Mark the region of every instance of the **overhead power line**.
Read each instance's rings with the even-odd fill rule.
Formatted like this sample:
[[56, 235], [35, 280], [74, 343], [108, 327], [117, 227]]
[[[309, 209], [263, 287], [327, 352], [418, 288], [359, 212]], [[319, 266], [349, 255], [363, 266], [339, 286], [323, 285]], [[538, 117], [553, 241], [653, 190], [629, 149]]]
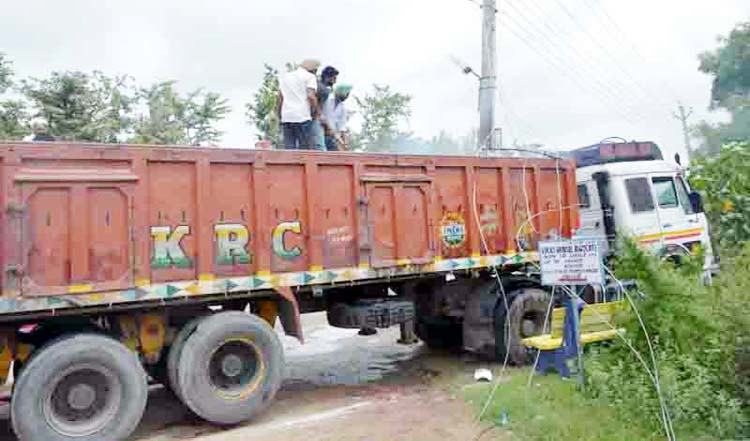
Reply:
[[611, 101], [610, 105], [604, 105], [607, 109], [616, 113], [636, 125], [640, 124], [637, 120], [638, 116], [629, 114], [623, 107], [622, 100], [612, 93], [607, 87], [602, 85], [596, 77], [590, 79], [589, 85], [585, 85], [580, 78], [587, 78], [591, 76], [586, 73], [579, 70], [577, 66], [568, 64], [555, 53], [554, 49], [541, 48], [533, 43], [534, 39], [530, 38], [530, 34], [525, 34], [519, 30], [524, 28], [523, 24], [518, 23], [513, 16], [507, 14], [503, 14], [512, 21], [515, 27], [508, 24], [505, 28], [512, 34], [517, 37], [520, 42], [539, 55], [542, 60], [551, 66], [562, 75], [568, 78], [588, 95], [594, 94], [600, 101], [604, 96], [604, 101]]
[[[607, 29], [602, 23], [602, 27], [610, 31], [608, 34], [616, 41], [618, 36], [623, 47], [638, 57], [645, 66], [649, 66], [653, 63], [640, 51], [635, 43], [631, 39], [627, 37], [628, 34], [607, 11], [602, 1], [594, 2], [590, 0], [584, 0], [587, 7], [595, 14], [601, 17], [608, 22], [616, 32], [611, 32], [612, 29]], [[669, 83], [663, 79], [659, 79], [661, 87], [672, 95], [671, 100], [679, 101], [678, 95]]]
[[[613, 81], [614, 77], [612, 72], [605, 69], [594, 59], [590, 66], [587, 62], [591, 60], [574, 46], [566, 43], [566, 38], [562, 36], [547, 24], [547, 28], [551, 30], [552, 36], [550, 36], [534, 24], [543, 21], [537, 16], [528, 16], [517, 8], [510, 0], [504, 3], [511, 7], [518, 17], [526, 24], [516, 23], [528, 33], [541, 36], [550, 51], [561, 57], [563, 62], [569, 66], [578, 65], [585, 73], [584, 77], [590, 76], [592, 81], [596, 82], [606, 93], [617, 99], [617, 105], [637, 114], [642, 113], [642, 108], [630, 103], [635, 97], [630, 91], [626, 90], [628, 86]], [[568, 63], [572, 61], [577, 64]]]
[[[583, 24], [579, 22], [575, 16], [566, 5], [559, 0], [554, 0], [555, 2], [572, 21], [596, 46], [600, 48], [605, 55], [627, 76], [636, 87], [640, 89], [642, 93], [648, 97], [657, 98], [646, 90], [630, 73], [621, 61], [612, 55], [607, 48], [602, 45], [596, 37], [591, 34]], [[667, 103], [666, 106], [671, 109], [671, 103]]]

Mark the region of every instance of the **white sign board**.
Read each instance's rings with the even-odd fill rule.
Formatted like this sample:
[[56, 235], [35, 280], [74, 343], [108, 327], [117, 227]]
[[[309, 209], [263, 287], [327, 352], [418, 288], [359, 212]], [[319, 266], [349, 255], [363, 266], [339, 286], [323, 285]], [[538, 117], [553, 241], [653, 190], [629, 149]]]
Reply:
[[542, 284], [546, 286], [557, 285], [602, 285], [604, 281], [602, 262], [600, 252], [600, 245], [598, 239], [574, 239], [570, 240], [539, 242], [539, 252], [541, 267]]

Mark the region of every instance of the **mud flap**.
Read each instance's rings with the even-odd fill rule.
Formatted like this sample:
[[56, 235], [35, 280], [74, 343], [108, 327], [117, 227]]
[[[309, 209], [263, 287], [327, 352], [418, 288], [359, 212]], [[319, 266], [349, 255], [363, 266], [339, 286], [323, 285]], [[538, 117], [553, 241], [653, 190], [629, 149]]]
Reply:
[[274, 288], [281, 298], [278, 309], [279, 319], [286, 334], [297, 338], [302, 344], [304, 341], [298, 302], [290, 287], [279, 286]]

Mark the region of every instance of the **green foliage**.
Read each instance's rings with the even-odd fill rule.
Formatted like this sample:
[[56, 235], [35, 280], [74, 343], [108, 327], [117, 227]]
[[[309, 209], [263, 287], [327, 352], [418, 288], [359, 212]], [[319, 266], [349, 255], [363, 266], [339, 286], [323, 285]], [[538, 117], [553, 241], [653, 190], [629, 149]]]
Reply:
[[0, 52], [0, 93], [5, 93], [12, 85], [12, 79], [13, 73], [11, 63], [6, 57], [4, 53]]
[[716, 156], [699, 156], [694, 158], [690, 171], [690, 181], [693, 189], [700, 192], [703, 198], [707, 216], [713, 229], [713, 237], [722, 249], [728, 249], [737, 244], [744, 241], [750, 241], [750, 141], [742, 143], [731, 143], [723, 146]]
[[268, 64], [265, 64], [265, 71], [262, 85], [254, 95], [252, 102], [246, 103], [246, 115], [249, 124], [255, 126], [258, 131], [256, 135], [258, 140], [268, 139], [276, 146], [280, 145], [279, 122], [277, 112], [279, 85], [278, 70]]
[[[143, 143], [205, 145], [218, 142], [222, 133], [215, 126], [230, 110], [227, 101], [218, 94], [199, 89], [183, 96], [175, 90], [173, 81], [158, 83], [148, 88], [137, 89], [132, 78], [125, 76], [110, 77], [97, 71], [91, 73], [77, 72], [54, 72], [47, 78], [30, 78], [22, 80], [17, 90], [23, 95], [23, 100], [0, 100], [0, 139], [19, 139], [29, 134], [28, 123], [31, 116], [42, 116], [48, 121], [50, 134], [60, 139], [115, 143], [125, 140]], [[11, 63], [0, 52], [0, 94], [13, 87]]]
[[23, 103], [16, 100], [0, 100], [0, 140], [17, 140], [22, 138], [29, 133], [26, 123], [29, 118]]
[[134, 98], [130, 84], [131, 80], [128, 76], [110, 77], [96, 71], [90, 74], [79, 72], [54, 72], [47, 78], [42, 79], [34, 78], [22, 80], [20, 90], [38, 114], [48, 120], [50, 133], [58, 138], [100, 142], [117, 142], [120, 134], [128, 129], [131, 123], [129, 115]]
[[[642, 251], [634, 243], [625, 243], [616, 264], [618, 278], [637, 280], [645, 298], [635, 301], [648, 333], [648, 339], [633, 313], [627, 328], [627, 337], [653, 371], [648, 342], [652, 344], [663, 397], [678, 435], [703, 436], [716, 436], [723, 439], [750, 435], [742, 418], [748, 415], [742, 406], [748, 402], [738, 389], [738, 384], [747, 384], [738, 381], [737, 356], [742, 353], [748, 334], [746, 309], [750, 296], [748, 296], [750, 253], [743, 254], [721, 271], [732, 276], [709, 288], [699, 283], [698, 265], [675, 268]], [[594, 351], [587, 362], [590, 396], [614, 403], [630, 418], [643, 418], [655, 430], [661, 425], [659, 399], [651, 379], [640, 362], [626, 345], [618, 341], [608, 347], [601, 347]], [[736, 290], [736, 284], [743, 285], [744, 290]]]
[[719, 39], [720, 45], [716, 50], [703, 53], [699, 56], [700, 62], [699, 70], [714, 77], [712, 87], [712, 106], [727, 107], [735, 97], [747, 97], [750, 93], [750, 22], [745, 22], [737, 25], [730, 33], [728, 37]]
[[[577, 390], [575, 382], [562, 380], [556, 375], [535, 376], [531, 386], [527, 388], [528, 368], [510, 373], [510, 379], [501, 383], [484, 417], [486, 421], [498, 424], [504, 411], [507, 415], [508, 422], [506, 435], [507, 439], [528, 441], [535, 440], [627, 441], [632, 440], [655, 440], [662, 439], [657, 431], [642, 425], [640, 418], [629, 418], [622, 414], [618, 408], [605, 400], [589, 399]], [[470, 386], [464, 390], [465, 398], [477, 409], [482, 409], [492, 386], [484, 383], [479, 383]]]
[[166, 81], [139, 90], [137, 94], [138, 100], [145, 105], [146, 111], [135, 121], [134, 130], [135, 135], [131, 138], [131, 142], [148, 144], [193, 145], [204, 145], [218, 142], [222, 133], [215, 128], [215, 123], [223, 119], [229, 110], [226, 99], [221, 98], [218, 94], [204, 91], [199, 89], [183, 96], [175, 88], [175, 81]]
[[[11, 140], [23, 138], [28, 132], [26, 123], [28, 119], [28, 115], [23, 102], [16, 100], [0, 100], [0, 139]], [[12, 64], [5, 56], [6, 55], [0, 52], [0, 94], [7, 92], [13, 85], [12, 79], [13, 75]]]
[[702, 139], [701, 151], [706, 154], [716, 154], [722, 144], [734, 141], [750, 140], [750, 21], [738, 25], [730, 32], [729, 37], [720, 39], [719, 46], [716, 50], [704, 53], [699, 56], [700, 62], [699, 70], [713, 77], [711, 96], [711, 108], [722, 108], [730, 113], [730, 119], [729, 123], [711, 124], [704, 121], [693, 127], [693, 134]]
[[361, 98], [355, 97], [356, 102], [360, 110], [363, 121], [361, 131], [354, 138], [354, 146], [370, 151], [386, 151], [392, 148], [395, 141], [406, 134], [399, 129], [399, 124], [409, 118], [411, 114], [410, 106], [411, 96], [391, 91], [389, 86], [373, 85], [373, 91]]

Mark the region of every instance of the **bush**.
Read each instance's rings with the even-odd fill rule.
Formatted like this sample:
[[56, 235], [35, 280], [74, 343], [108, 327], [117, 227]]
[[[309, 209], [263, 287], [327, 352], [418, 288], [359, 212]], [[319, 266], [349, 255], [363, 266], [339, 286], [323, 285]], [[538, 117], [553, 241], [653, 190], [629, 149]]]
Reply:
[[[713, 287], [707, 287], [699, 283], [699, 265], [688, 265], [678, 268], [646, 254], [631, 243], [625, 243], [616, 264], [618, 278], [637, 280], [646, 297], [635, 301], [654, 349], [663, 397], [677, 433], [692, 436], [717, 436], [721, 438], [740, 438], [750, 435], [750, 429], [747, 424], [749, 396], [747, 352], [750, 329], [750, 318], [746, 310], [750, 301], [750, 249], [744, 249], [722, 269], [723, 275]], [[635, 418], [643, 418], [655, 428], [660, 426], [660, 404], [653, 383], [640, 362], [625, 344], [618, 342], [610, 346], [597, 348], [587, 363], [590, 386], [588, 390], [590, 394], [621, 406], [622, 410]], [[627, 325], [627, 337], [652, 370], [652, 363], [646, 336], [633, 313]]]
[[730, 249], [740, 242], [750, 240], [750, 141], [745, 142], [737, 142], [724, 145], [717, 156], [713, 157], [700, 156], [694, 159], [690, 171], [690, 181], [693, 189], [700, 192], [703, 198], [707, 216], [714, 230], [713, 235], [715, 240], [722, 250]]

